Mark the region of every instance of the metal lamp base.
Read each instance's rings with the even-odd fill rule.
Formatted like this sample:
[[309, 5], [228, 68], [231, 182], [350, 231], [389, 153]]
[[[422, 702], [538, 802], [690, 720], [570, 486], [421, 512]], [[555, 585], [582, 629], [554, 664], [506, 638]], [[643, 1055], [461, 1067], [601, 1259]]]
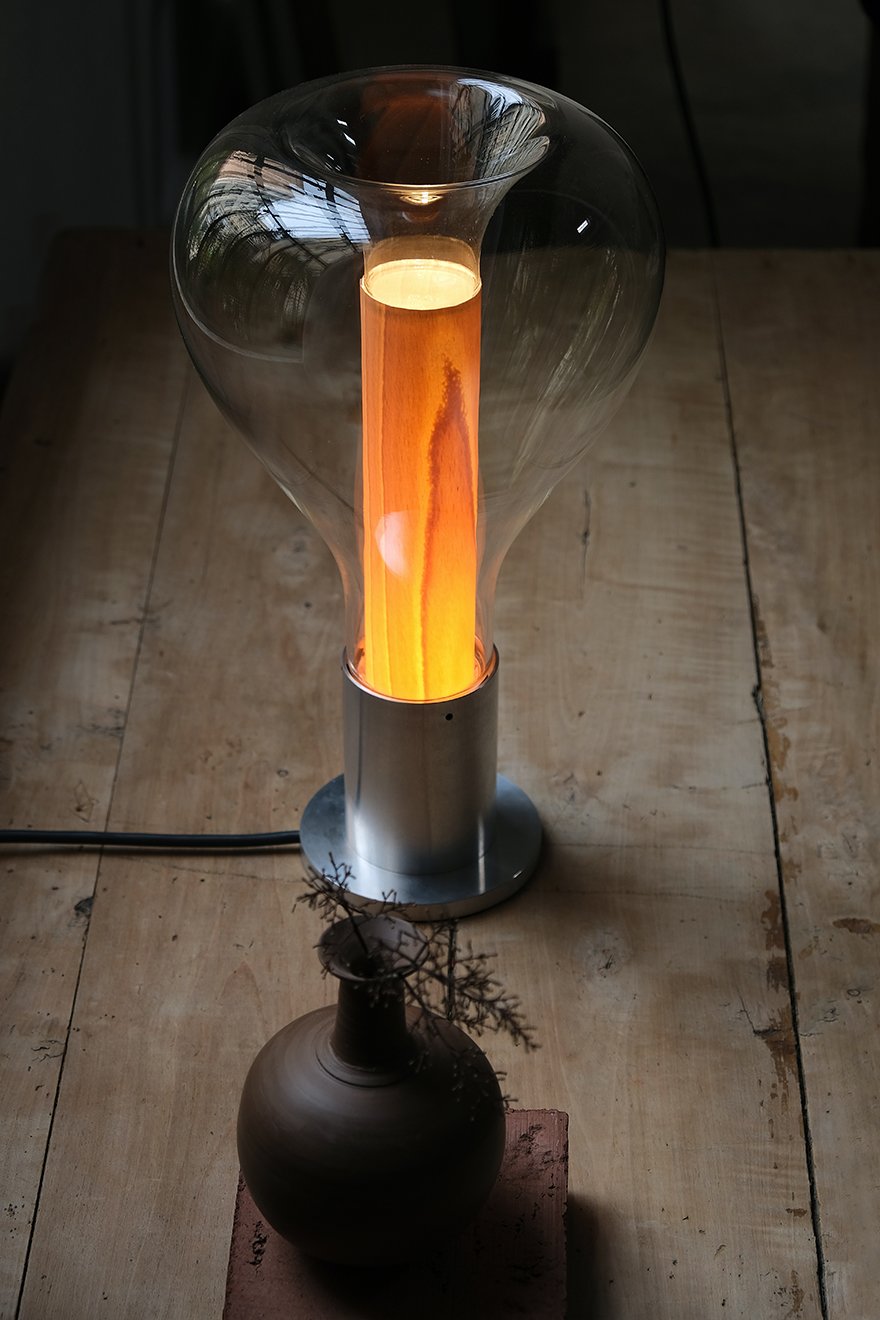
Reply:
[[520, 889], [532, 875], [540, 853], [541, 827], [536, 809], [527, 794], [500, 774], [497, 778], [493, 843], [480, 858], [455, 870], [415, 875], [387, 870], [363, 859], [349, 846], [346, 827], [344, 776], [339, 776], [325, 785], [308, 803], [300, 825], [301, 851], [315, 872], [327, 872], [333, 865], [351, 872], [346, 886], [356, 903], [368, 908], [388, 900], [402, 907], [403, 914], [414, 921], [466, 916], [502, 902]]
[[344, 774], [324, 786], [307, 805], [300, 824], [301, 850], [316, 873], [349, 872], [348, 887], [353, 898], [365, 907], [392, 901], [414, 920], [467, 915], [501, 902], [525, 884], [536, 866], [542, 830], [534, 805], [523, 791], [497, 773], [498, 656], [493, 652], [485, 677], [474, 689], [444, 701], [412, 702], [387, 698], [365, 687], [344, 660], [343, 667]]

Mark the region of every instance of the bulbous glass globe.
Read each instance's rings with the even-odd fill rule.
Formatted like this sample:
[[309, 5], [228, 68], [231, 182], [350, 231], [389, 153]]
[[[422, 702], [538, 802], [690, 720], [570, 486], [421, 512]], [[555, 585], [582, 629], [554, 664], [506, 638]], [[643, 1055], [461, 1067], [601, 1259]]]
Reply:
[[625, 392], [651, 332], [661, 293], [664, 249], [657, 211], [642, 169], [618, 135], [589, 111], [550, 91], [495, 74], [440, 68], [377, 69], [314, 82], [274, 96], [234, 120], [205, 150], [183, 194], [174, 226], [172, 257], [175, 302], [184, 339], [205, 383], [278, 482], [324, 536], [344, 580], [347, 664], [367, 688], [405, 700], [437, 700], [478, 685], [493, 661], [492, 612], [498, 571], [513, 538], [607, 422]]

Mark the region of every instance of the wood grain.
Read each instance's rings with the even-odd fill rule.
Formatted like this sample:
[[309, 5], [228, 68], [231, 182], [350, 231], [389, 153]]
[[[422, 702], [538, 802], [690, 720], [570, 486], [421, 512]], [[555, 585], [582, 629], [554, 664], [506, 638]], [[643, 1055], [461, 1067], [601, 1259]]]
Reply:
[[[501, 767], [532, 794], [547, 828], [540, 873], [519, 897], [464, 924], [463, 937], [498, 952], [498, 973], [520, 994], [544, 1046], [529, 1056], [494, 1038], [483, 1042], [521, 1105], [570, 1113], [570, 1315], [594, 1320], [819, 1319], [822, 1312], [785, 942], [791, 930], [830, 1308], [834, 1317], [871, 1314], [869, 1228], [876, 1220], [866, 1114], [876, 1099], [872, 1005], [876, 784], [867, 765], [877, 728], [871, 660], [877, 605], [869, 552], [877, 458], [866, 442], [877, 408], [864, 341], [877, 332], [863, 283], [877, 267], [834, 257], [770, 262], [746, 253], [721, 267], [722, 315], [743, 481], [751, 569], [764, 625], [761, 689], [771, 747], [788, 904], [780, 904], [750, 608], [710, 258], [675, 257], [657, 334], [634, 393], [591, 461], [546, 506], [512, 551], [500, 585]], [[233, 1132], [239, 1087], [251, 1058], [268, 1034], [333, 993], [317, 975], [314, 919], [296, 911], [298, 858], [285, 853], [255, 857], [106, 856], [100, 870], [21, 1308], [22, 1317], [219, 1317], [237, 1181]], [[138, 666], [118, 759], [85, 782], [117, 829], [262, 829], [295, 825], [311, 792], [339, 769], [341, 597], [331, 557], [197, 388], [182, 413], [171, 485], [143, 522], [161, 535], [149, 593], [133, 636]], [[43, 555], [105, 592], [108, 561], [143, 590], [148, 531], [83, 562], [76, 518], [16, 531], [21, 563]], [[120, 692], [116, 631], [96, 607], [80, 606], [95, 634], [81, 647], [73, 622], [56, 631], [57, 676], [88, 673], [90, 693]], [[173, 326], [142, 343], [146, 319], [135, 310], [116, 321], [112, 352], [154, 376], [179, 353]], [[62, 822], [67, 798], [48, 768], [7, 786], [10, 818], [27, 820], [32, 793], [43, 793], [38, 822]], [[70, 433], [77, 453], [123, 404], [101, 393], [107, 362], [86, 343], [80, 385], [94, 402], [93, 422]], [[159, 258], [112, 280], [133, 309], [144, 308], [160, 276]], [[48, 663], [42, 621], [21, 606], [15, 652]], [[808, 318], [827, 321], [822, 353], [840, 384], [829, 391], [802, 342]], [[53, 919], [60, 926], [84, 880], [79, 857], [52, 864], [73, 886]], [[156, 445], [167, 457], [175, 429], [170, 415], [156, 413]], [[155, 408], [180, 400], [179, 375], [155, 387]], [[848, 1237], [848, 1182], [865, 1225]], [[18, 1091], [4, 1107], [17, 1123], [26, 1103]], [[124, 496], [107, 475], [102, 508]], [[64, 340], [45, 349], [64, 375]], [[53, 909], [22, 907], [22, 939], [31, 919]], [[63, 934], [77, 966], [82, 933]], [[18, 695], [28, 688], [22, 666], [8, 680]], [[834, 844], [819, 870], [815, 845]], [[797, 436], [798, 464], [781, 453]]]
[[[549, 1103], [571, 1113], [571, 1250], [579, 1267], [572, 1291], [586, 1314], [604, 1317], [819, 1316], [799, 1101], [759, 722], [752, 694], [755, 677], [735, 491], [715, 335], [711, 273], [701, 257], [680, 257], [673, 263], [657, 336], [633, 396], [578, 486], [569, 484], [546, 521], [532, 526], [518, 545], [503, 584], [503, 677], [511, 703], [502, 713], [502, 748], [535, 798], [549, 833], [542, 871], [529, 892], [486, 920], [486, 942], [497, 943], [514, 983], [525, 987], [546, 1043], [537, 1065], [500, 1048], [495, 1052], [522, 1104]], [[538, 602], [521, 624], [522, 600]]]
[[880, 1052], [877, 1045], [880, 1008], [880, 754], [880, 577], [877, 570], [880, 527], [880, 255], [868, 254], [724, 254], [719, 263], [719, 284], [760, 648], [762, 694], [770, 752], [809, 1116], [829, 1318], [876, 1315], [880, 1285], [875, 1236], [880, 1210]]
[[[76, 1046], [68, 1063], [43, 1195], [53, 1212], [38, 1224], [25, 1299], [24, 1315], [92, 1317], [105, 1303], [115, 1316], [220, 1316], [237, 1178], [234, 1131], [238, 1097], [247, 1067], [262, 1042], [291, 1018], [330, 997], [313, 951], [319, 930], [308, 913], [293, 913], [301, 864], [295, 852], [264, 856], [107, 857], [102, 867], [74, 1021]], [[111, 815], [112, 827], [235, 831], [295, 825], [314, 784], [337, 770], [341, 754], [338, 720], [341, 595], [331, 557], [221, 418], [204, 392], [192, 390], [185, 408], [138, 669]], [[77, 1240], [76, 1260], [70, 1261], [70, 1231]]]
[[[161, 244], [129, 235], [69, 235], [57, 245], [47, 277], [45, 309], [14, 375], [5, 404], [0, 442], [0, 627], [0, 815], [4, 826], [103, 827], [107, 818], [141, 633], [153, 549], [157, 541], [167, 473], [185, 374], [184, 357], [171, 332], [172, 316], [158, 261]], [[4, 1227], [0, 1269], [0, 1317], [15, 1314], [54, 1107], [98, 863], [95, 855], [5, 851], [0, 856], [0, 994], [3, 1004], [3, 1139], [0, 1162]]]

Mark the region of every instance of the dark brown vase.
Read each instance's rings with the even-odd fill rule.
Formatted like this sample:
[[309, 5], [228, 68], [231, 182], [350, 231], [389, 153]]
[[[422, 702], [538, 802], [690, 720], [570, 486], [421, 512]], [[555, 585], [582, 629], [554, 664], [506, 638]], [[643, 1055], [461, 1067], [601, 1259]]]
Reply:
[[423, 943], [415, 928], [394, 918], [364, 918], [339, 922], [326, 932], [319, 945], [320, 960], [340, 982], [337, 1006], [311, 1012], [282, 1029], [261, 1049], [246, 1078], [238, 1117], [238, 1149], [243, 1176], [258, 1208], [275, 1230], [313, 1256], [345, 1264], [386, 1265], [414, 1257], [468, 1227], [494, 1185], [504, 1151], [505, 1121], [499, 1083], [485, 1055], [463, 1031], [441, 1019], [404, 1006], [403, 976], [416, 968]]

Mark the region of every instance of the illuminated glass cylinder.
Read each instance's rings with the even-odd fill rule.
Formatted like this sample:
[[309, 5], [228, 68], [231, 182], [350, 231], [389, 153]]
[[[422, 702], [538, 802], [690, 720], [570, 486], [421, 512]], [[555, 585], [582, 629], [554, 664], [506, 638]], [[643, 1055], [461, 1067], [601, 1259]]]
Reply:
[[374, 258], [361, 284], [363, 415], [363, 529], [364, 625], [360, 671], [366, 685], [383, 694], [404, 700], [437, 700], [469, 689], [484, 668], [475, 658], [477, 573], [478, 437], [481, 302], [479, 276], [462, 262], [395, 255], [393, 250], [382, 260]]

